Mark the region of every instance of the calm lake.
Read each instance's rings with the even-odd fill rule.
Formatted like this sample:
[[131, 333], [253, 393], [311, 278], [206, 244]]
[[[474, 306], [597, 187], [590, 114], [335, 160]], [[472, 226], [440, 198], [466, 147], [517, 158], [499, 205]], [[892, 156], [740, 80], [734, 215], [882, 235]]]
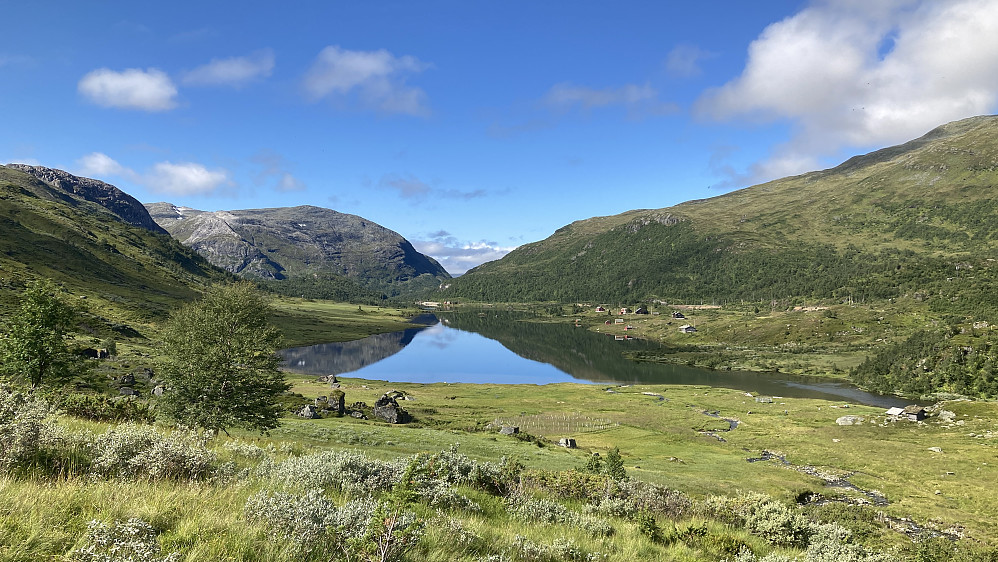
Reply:
[[435, 325], [376, 335], [350, 342], [322, 344], [283, 350], [284, 368], [290, 372], [320, 375], [334, 374], [376, 380], [427, 383], [442, 382], [512, 384], [545, 384], [561, 382], [612, 384], [674, 384], [724, 387], [772, 396], [818, 398], [887, 407], [907, 405], [911, 401], [868, 393], [846, 384], [783, 374], [708, 370], [684, 366], [629, 361], [622, 352], [656, 348], [657, 344], [638, 339], [620, 340], [565, 323], [556, 324], [525, 322], [522, 314], [493, 311], [483, 315], [472, 313], [441, 313]]

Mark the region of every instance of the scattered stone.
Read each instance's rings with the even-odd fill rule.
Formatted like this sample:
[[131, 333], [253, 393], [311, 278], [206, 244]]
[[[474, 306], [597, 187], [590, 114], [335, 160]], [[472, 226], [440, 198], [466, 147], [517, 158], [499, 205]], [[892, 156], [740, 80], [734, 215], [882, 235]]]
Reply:
[[367, 418], [362, 412], [358, 411], [353, 411], [349, 414], [353, 417], [358, 419], [362, 419], [366, 420]]
[[935, 495], [941, 495], [941, 490], [936, 489], [934, 492]]
[[520, 433], [520, 428], [517, 426], [503, 426], [499, 431], [500, 434], [507, 435], [512, 435]]
[[573, 448], [573, 449], [577, 447], [576, 440], [572, 438], [560, 438], [558, 445], [562, 447], [569, 448]]
[[130, 387], [120, 387], [119, 390], [119, 394], [123, 396], [137, 396], [138, 392], [134, 389]]
[[853, 415], [846, 415], [848, 416], [843, 416], [836, 419], [836, 424], [843, 426], [857, 425], [861, 425], [865, 418], [861, 416]]
[[410, 414], [400, 407], [394, 397], [387, 393], [376, 401], [373, 410], [375, 416], [389, 423], [396, 424], [401, 424], [408, 423], [411, 419]]
[[927, 450], [937, 453], [941, 453], [943, 452], [941, 448], [939, 447], [931, 447]]
[[158, 385], [153, 388], [152, 393], [154, 395], [158, 397], [163, 395], [165, 392], [166, 388], [162, 385]]
[[954, 412], [946, 410], [941, 410], [937, 415], [938, 420], [942, 422], [949, 423], [954, 421], [956, 416]]
[[834, 438], [832, 439], [833, 443], [837, 443], [841, 441], [840, 439]]
[[333, 383], [329, 383], [329, 387], [332, 389], [339, 389], [341, 385], [337, 382], [331, 382]]
[[345, 403], [345, 393], [340, 390], [335, 390], [329, 394], [327, 401], [327, 408], [332, 411], [337, 415], [341, 416], [346, 412]]
[[317, 409], [314, 405], [306, 405], [297, 412], [297, 414], [299, 417], [307, 419], [318, 419], [321, 417]]
[[122, 386], [133, 386], [136, 382], [134, 374], [128, 373], [120, 377], [119, 382]]
[[328, 397], [326, 396], [320, 396], [315, 399], [314, 403], [316, 407], [325, 407], [328, 402]]

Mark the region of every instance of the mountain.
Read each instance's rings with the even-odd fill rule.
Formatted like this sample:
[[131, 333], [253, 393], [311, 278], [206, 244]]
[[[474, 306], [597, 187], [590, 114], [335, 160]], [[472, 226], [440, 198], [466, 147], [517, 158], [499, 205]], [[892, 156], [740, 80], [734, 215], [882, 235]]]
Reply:
[[69, 196], [80, 198], [102, 206], [125, 222], [161, 234], [168, 234], [151, 217], [143, 205], [133, 197], [114, 186], [99, 180], [77, 176], [61, 170], [23, 164], [7, 164], [7, 168], [21, 171], [31, 175], [59, 191], [65, 192]]
[[294, 287], [293, 293], [331, 286], [343, 291], [343, 283], [354, 284], [367, 290], [394, 296], [439, 285], [439, 281], [451, 278], [436, 261], [416, 251], [410, 243], [397, 233], [361, 217], [312, 206], [208, 212], [164, 203], [154, 203], [146, 206], [154, 220], [184, 244], [194, 249], [217, 266], [244, 277], [272, 281], [271, 288]]
[[834, 168], [781, 179], [715, 197], [655, 210], [638, 210], [573, 222], [540, 242], [524, 245], [497, 261], [483, 264], [451, 282], [439, 298], [450, 296], [499, 301], [638, 301], [652, 299], [683, 301], [767, 300], [789, 298], [888, 298], [904, 294], [937, 301], [934, 306], [966, 312], [982, 306], [995, 310], [992, 288], [998, 286], [993, 257], [998, 246], [998, 116], [982, 116], [946, 124], [913, 141], [850, 159]]
[[206, 284], [229, 276], [171, 237], [151, 221], [144, 208], [131, 197], [114, 187], [99, 181], [76, 177], [59, 170], [14, 164], [0, 167], [0, 309], [9, 307], [22, 284], [31, 278], [51, 277], [71, 292], [90, 299], [91, 309], [105, 318], [123, 321], [146, 321], [162, 318], [180, 301], [193, 298]]

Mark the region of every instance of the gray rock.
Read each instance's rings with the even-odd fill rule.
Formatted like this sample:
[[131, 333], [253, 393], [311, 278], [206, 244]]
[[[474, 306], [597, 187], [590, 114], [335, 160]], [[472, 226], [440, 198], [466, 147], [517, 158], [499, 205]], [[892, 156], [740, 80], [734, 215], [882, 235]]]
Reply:
[[119, 390], [119, 394], [123, 396], [137, 396], [138, 392], [134, 389], [130, 387], [120, 387]]
[[367, 419], [367, 418], [362, 412], [356, 411], [352, 411], [349, 416], [359, 419]]
[[120, 377], [119, 382], [122, 386], [131, 386], [135, 384], [136, 380], [134, 374], [128, 373]]
[[158, 385], [153, 388], [152, 393], [154, 395], [158, 397], [163, 395], [165, 393], [166, 389], [163, 385]]
[[836, 419], [836, 424], [842, 426], [857, 425], [861, 425], [865, 418], [861, 416], [855, 415], [846, 415], [848, 416], [843, 416]]
[[939, 447], [931, 447], [927, 450], [937, 453], [941, 453], [944, 451]]
[[520, 433], [520, 428], [517, 426], [503, 426], [499, 431], [500, 434], [507, 435], [512, 435]]
[[298, 416], [307, 419], [318, 419], [321, 417], [318, 411], [314, 405], [304, 405], [297, 413]]
[[401, 424], [408, 423], [411, 419], [410, 414], [400, 407], [394, 397], [387, 393], [376, 401], [373, 410], [375, 416], [389, 423], [396, 424]]
[[567, 448], [573, 448], [573, 449], [577, 447], [576, 440], [572, 438], [561, 438], [559, 441], [559, 446]]

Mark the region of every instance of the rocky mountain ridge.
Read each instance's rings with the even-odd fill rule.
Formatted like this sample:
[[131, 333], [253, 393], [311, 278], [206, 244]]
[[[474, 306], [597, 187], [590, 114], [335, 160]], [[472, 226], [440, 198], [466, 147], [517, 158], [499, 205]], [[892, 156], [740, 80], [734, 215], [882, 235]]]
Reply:
[[72, 195], [100, 205], [128, 223], [161, 234], [169, 234], [161, 227], [152, 219], [144, 206], [136, 199], [115, 186], [99, 180], [77, 176], [62, 170], [38, 166], [13, 163], [5, 167], [29, 174], [51, 186]]

